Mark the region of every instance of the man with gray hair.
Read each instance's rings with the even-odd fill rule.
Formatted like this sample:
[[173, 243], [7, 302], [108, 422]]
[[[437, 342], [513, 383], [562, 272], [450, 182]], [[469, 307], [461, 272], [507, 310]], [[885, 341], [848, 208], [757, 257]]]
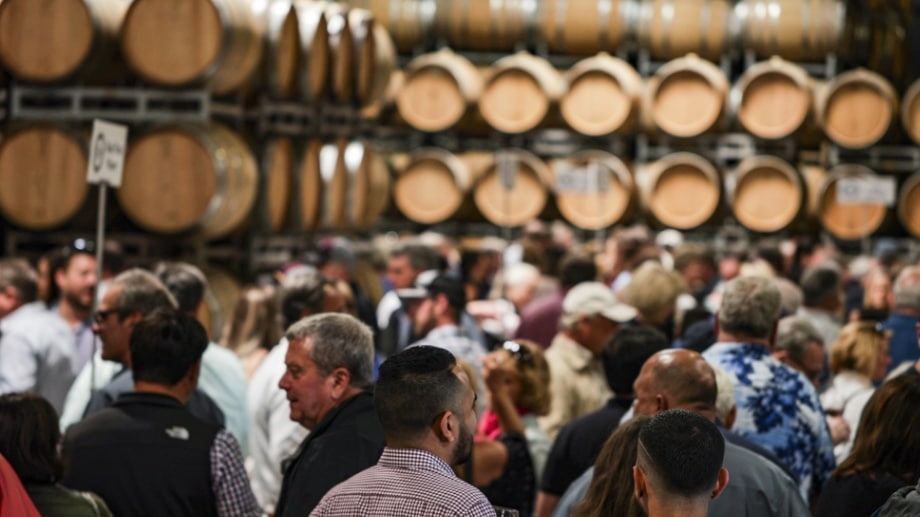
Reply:
[[800, 316], [788, 316], [779, 321], [774, 349], [772, 355], [777, 360], [803, 373], [815, 387], [819, 387], [820, 377], [824, 367], [825, 358], [823, 338], [816, 328], [805, 318]]
[[790, 469], [795, 476], [803, 497], [807, 500], [818, 495], [835, 464], [831, 439], [815, 388], [804, 375], [771, 356], [780, 308], [780, 294], [772, 280], [759, 277], [739, 277], [727, 284], [722, 304], [715, 321], [717, 340], [704, 354], [705, 359], [729, 373], [735, 385], [737, 412], [734, 431], [774, 452]]
[[290, 417], [311, 431], [293, 456], [285, 461], [282, 487], [275, 516], [307, 516], [332, 487], [376, 463], [386, 444], [384, 434], [375, 410], [373, 396], [369, 390], [372, 386], [374, 349], [372, 331], [351, 315], [327, 313], [310, 316], [289, 327], [285, 336], [289, 343], [285, 361], [287, 369], [278, 386], [286, 392], [290, 407]]
[[893, 333], [889, 342], [889, 351], [891, 358], [889, 372], [904, 363], [912, 363], [920, 359], [920, 347], [918, 347], [917, 330], [920, 319], [920, 266], [910, 266], [903, 269], [896, 279], [893, 288], [895, 303], [892, 313], [882, 325]]

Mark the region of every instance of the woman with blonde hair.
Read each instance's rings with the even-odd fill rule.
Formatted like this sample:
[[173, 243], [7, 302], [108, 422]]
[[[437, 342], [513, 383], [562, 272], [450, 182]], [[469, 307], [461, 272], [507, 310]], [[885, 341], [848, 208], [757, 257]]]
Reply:
[[889, 332], [881, 328], [880, 323], [873, 321], [858, 321], [847, 324], [840, 332], [830, 351], [830, 368], [833, 375], [830, 386], [820, 397], [822, 405], [828, 415], [842, 415], [850, 429], [849, 438], [835, 445], [834, 451], [838, 465], [849, 456], [863, 409], [875, 390], [873, 383], [883, 380], [891, 360], [888, 352]]
[[228, 319], [221, 344], [237, 354], [243, 364], [247, 379], [251, 379], [256, 369], [269, 352], [282, 338], [282, 330], [274, 288], [270, 286], [250, 286], [243, 289], [240, 296], [233, 309], [232, 317]]

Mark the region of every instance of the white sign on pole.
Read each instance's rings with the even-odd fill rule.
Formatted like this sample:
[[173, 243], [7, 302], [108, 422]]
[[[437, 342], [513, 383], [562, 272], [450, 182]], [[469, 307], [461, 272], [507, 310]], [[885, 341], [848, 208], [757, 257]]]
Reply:
[[895, 178], [884, 176], [876, 177], [852, 178], [843, 178], [837, 181], [836, 186], [837, 202], [842, 205], [865, 204], [880, 204], [886, 206], [893, 206], [896, 201], [896, 185]]
[[561, 164], [557, 166], [556, 173], [556, 191], [560, 193], [591, 193], [606, 192], [610, 187], [610, 179], [605, 169], [595, 162], [591, 162], [583, 167], [572, 167], [566, 164]]
[[119, 187], [121, 183], [125, 154], [126, 154], [128, 130], [127, 126], [112, 123], [97, 119], [94, 119], [87, 174], [87, 182], [94, 184], [105, 184], [115, 188]]

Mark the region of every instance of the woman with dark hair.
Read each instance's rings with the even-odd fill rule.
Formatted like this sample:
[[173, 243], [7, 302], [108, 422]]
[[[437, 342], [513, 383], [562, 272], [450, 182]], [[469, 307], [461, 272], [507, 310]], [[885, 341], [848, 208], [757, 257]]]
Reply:
[[644, 416], [638, 416], [619, 426], [608, 439], [600, 452], [593, 468], [593, 478], [584, 501], [571, 514], [578, 517], [605, 517], [615, 515], [621, 517], [642, 517], [646, 515], [635, 495], [632, 469], [636, 463], [639, 432], [651, 418]]
[[58, 416], [49, 402], [37, 395], [29, 393], [13, 393], [0, 396], [0, 452], [8, 461], [18, 475], [35, 506], [44, 517], [111, 517], [111, 513], [103, 500], [94, 494], [70, 490], [57, 484], [61, 477], [62, 467], [57, 448], [61, 437], [58, 425]]
[[836, 469], [821, 494], [816, 512], [816, 516], [869, 516], [878, 508], [899, 488], [913, 485], [920, 475], [920, 383], [920, 376], [902, 376], [889, 381], [877, 389], [863, 411], [851, 453]]

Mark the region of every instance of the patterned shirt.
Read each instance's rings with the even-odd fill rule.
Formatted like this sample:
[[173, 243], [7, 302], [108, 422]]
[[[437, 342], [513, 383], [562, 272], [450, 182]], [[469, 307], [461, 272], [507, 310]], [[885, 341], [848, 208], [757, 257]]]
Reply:
[[215, 437], [210, 450], [210, 461], [212, 484], [218, 516], [254, 516], [261, 515], [261, 510], [254, 497], [244, 467], [240, 448], [233, 436], [227, 430], [221, 429]]
[[716, 343], [703, 354], [707, 361], [722, 368], [732, 376], [735, 386], [737, 417], [732, 430], [769, 449], [787, 465], [794, 475], [805, 500], [812, 494], [820, 491], [835, 465], [831, 438], [816, 391], [804, 375], [772, 358], [767, 348], [763, 345], [747, 343]]
[[382, 517], [424, 516], [429, 517], [453, 516], [460, 517], [495, 517], [495, 511], [482, 492], [458, 478], [447, 463], [430, 453], [419, 449], [401, 449], [385, 448], [377, 464], [359, 473], [332, 489], [310, 515], [315, 516], [346, 517], [371, 515]]

